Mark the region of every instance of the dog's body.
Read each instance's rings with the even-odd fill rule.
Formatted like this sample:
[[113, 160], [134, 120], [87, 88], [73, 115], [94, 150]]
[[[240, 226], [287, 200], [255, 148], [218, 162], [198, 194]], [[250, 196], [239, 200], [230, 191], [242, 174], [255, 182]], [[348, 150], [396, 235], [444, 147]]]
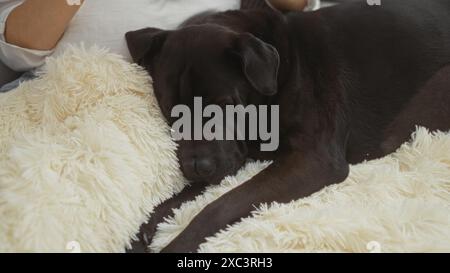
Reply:
[[[309, 13], [290, 13], [283, 15], [276, 12], [260, 10], [236, 11], [201, 15], [190, 20], [178, 30], [169, 33], [150, 29], [130, 33], [127, 37], [133, 58], [152, 72], [156, 94], [164, 114], [169, 119], [170, 108], [183, 101], [168, 102], [167, 93], [183, 91], [182, 87], [176, 91], [170, 89], [167, 85], [169, 71], [181, 71], [181, 67], [197, 67], [199, 62], [210, 61], [202, 67], [205, 81], [212, 78], [217, 85], [223, 84], [238, 91], [241, 104], [280, 105], [280, 148], [271, 154], [258, 152], [254, 143], [246, 142], [244, 151], [230, 146], [221, 150], [236, 149], [240, 154], [228, 160], [234, 161], [231, 167], [214, 162], [215, 181], [232, 173], [242, 166], [244, 157], [275, 160], [272, 165], [252, 179], [205, 208], [191, 223], [164, 251], [193, 252], [205, 238], [246, 216], [260, 203], [276, 201], [287, 202], [307, 196], [330, 184], [342, 182], [347, 177], [350, 164], [381, 157], [394, 151], [407, 140], [418, 124], [433, 130], [450, 130], [450, 16], [450, 0], [386, 0], [379, 6], [368, 6], [365, 1], [341, 5]], [[191, 199], [201, 191], [203, 183], [197, 183], [161, 206], [149, 224], [142, 226], [141, 233], [151, 235], [159, 221], [183, 201]], [[189, 162], [185, 151], [204, 149], [212, 153], [221, 153], [207, 143], [181, 143], [180, 163]], [[226, 59], [219, 58], [220, 52], [227, 51], [231, 46], [243, 62], [243, 72]], [[191, 91], [189, 96], [200, 95], [210, 102], [229, 93], [219, 91], [197, 94]], [[188, 53], [172, 54], [175, 41], [190, 49]], [[190, 84], [197, 86], [203, 77], [193, 77], [194, 72], [190, 72]], [[185, 167], [184, 173], [190, 176], [189, 167]], [[198, 157], [194, 163], [194, 173], [198, 164]], [[217, 81], [217, 73], [224, 78]], [[275, 72], [275, 83], [270, 79]], [[234, 75], [237, 70], [243, 75]], [[193, 177], [201, 177], [198, 172]]]

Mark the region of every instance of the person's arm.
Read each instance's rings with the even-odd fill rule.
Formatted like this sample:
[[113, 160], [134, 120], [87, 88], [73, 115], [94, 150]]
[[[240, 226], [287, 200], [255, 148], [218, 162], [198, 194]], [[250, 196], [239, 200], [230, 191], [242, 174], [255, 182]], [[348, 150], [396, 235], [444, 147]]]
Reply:
[[[5, 38], [8, 43], [16, 45], [25, 48], [41, 50], [49, 50], [55, 47], [66, 29], [70, 21], [79, 9], [81, 5], [69, 5], [69, 3], [74, 3], [78, 1], [54, 0], [26, 0], [23, 4], [15, 8], [10, 14], [6, 22]], [[80, 0], [81, 4], [85, 0]]]

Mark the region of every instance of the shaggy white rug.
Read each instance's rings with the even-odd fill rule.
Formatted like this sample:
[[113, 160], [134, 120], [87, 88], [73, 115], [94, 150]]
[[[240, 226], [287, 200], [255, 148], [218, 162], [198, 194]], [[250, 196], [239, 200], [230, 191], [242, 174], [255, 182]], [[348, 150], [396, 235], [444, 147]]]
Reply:
[[[50, 59], [40, 78], [23, 84], [12, 92], [0, 95], [0, 252], [31, 251], [35, 252], [56, 251], [67, 251], [66, 247], [78, 246], [82, 252], [122, 252], [156, 205], [180, 190], [184, 185], [175, 155], [175, 144], [170, 140], [167, 126], [163, 120], [152, 92], [150, 79], [145, 71], [124, 61], [119, 56], [97, 49], [74, 48], [56, 59]], [[450, 133], [431, 133], [420, 127], [411, 143], [405, 145], [394, 154], [383, 159], [352, 166], [350, 177], [342, 184], [329, 187], [311, 197], [288, 204], [263, 206], [254, 215], [217, 234], [199, 249], [204, 252], [271, 252], [336, 251], [342, 252], [393, 251], [450, 251]], [[269, 164], [256, 162], [247, 164], [236, 176], [226, 178], [220, 186], [212, 187], [194, 201], [187, 203], [166, 223], [161, 224], [151, 249], [157, 251], [178, 234], [201, 208], [225, 192], [246, 180]]]
[[99, 49], [86, 50], [82, 49], [71, 49], [56, 59], [49, 59], [40, 79], [24, 83], [14, 91], [0, 95], [0, 251], [17, 252], [61, 252], [79, 247], [82, 252], [123, 252], [125, 248], [155, 205], [168, 198], [175, 192], [181, 190], [184, 185], [175, 154], [176, 147], [169, 137], [169, 129], [162, 117], [153, 94], [149, 75], [140, 68], [124, 61], [118, 56]]

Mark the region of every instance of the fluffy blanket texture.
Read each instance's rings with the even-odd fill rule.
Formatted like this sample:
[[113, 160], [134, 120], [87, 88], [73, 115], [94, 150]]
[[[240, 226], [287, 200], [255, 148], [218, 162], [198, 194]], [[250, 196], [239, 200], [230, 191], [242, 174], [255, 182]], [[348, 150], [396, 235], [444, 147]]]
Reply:
[[[169, 138], [169, 129], [165, 123], [153, 95], [149, 76], [140, 68], [124, 61], [118, 56], [99, 49], [72, 48], [57, 59], [50, 59], [39, 79], [25, 83], [12, 92], [0, 95], [0, 251], [66, 251], [67, 246], [79, 245], [82, 252], [122, 252], [156, 205], [181, 190], [185, 183], [179, 170], [175, 154], [176, 145]], [[287, 204], [263, 205], [250, 217], [217, 234], [200, 247], [201, 252], [296, 252], [315, 251], [326, 252], [411, 251], [450, 251], [450, 133], [431, 133], [420, 127], [409, 142], [394, 154], [382, 159], [352, 166], [350, 176], [344, 183], [331, 186], [308, 198]], [[202, 207], [245, 181], [271, 163], [265, 162], [248, 163], [236, 176], [226, 178], [219, 186], [211, 187], [194, 201], [184, 204], [174, 217], [159, 225], [159, 230], [150, 248], [157, 252], [180, 232]]]
[[99, 49], [86, 50], [82, 49], [71, 49], [56, 59], [49, 59], [39, 79], [24, 83], [14, 91], [0, 95], [0, 251], [61, 252], [78, 245], [83, 252], [122, 252], [152, 210], [154, 205], [168, 198], [175, 192], [181, 190], [184, 185], [175, 154], [176, 147], [170, 138], [168, 127], [163, 119], [152, 92], [150, 79], [147, 73], [140, 68], [124, 61], [118, 56]]

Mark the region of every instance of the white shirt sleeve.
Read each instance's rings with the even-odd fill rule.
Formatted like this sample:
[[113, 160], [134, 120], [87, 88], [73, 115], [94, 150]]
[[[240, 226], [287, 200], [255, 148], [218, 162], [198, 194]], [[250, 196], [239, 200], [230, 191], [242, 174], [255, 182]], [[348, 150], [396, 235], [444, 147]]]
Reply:
[[2, 62], [13, 70], [18, 71], [27, 71], [38, 67], [44, 64], [46, 57], [52, 54], [53, 50], [41, 51], [43, 50], [36, 50], [24, 48], [11, 44], [7, 43], [4, 36], [6, 24], [6, 20], [12, 10], [18, 6], [23, 3], [24, 0], [0, 0], [0, 61]]

